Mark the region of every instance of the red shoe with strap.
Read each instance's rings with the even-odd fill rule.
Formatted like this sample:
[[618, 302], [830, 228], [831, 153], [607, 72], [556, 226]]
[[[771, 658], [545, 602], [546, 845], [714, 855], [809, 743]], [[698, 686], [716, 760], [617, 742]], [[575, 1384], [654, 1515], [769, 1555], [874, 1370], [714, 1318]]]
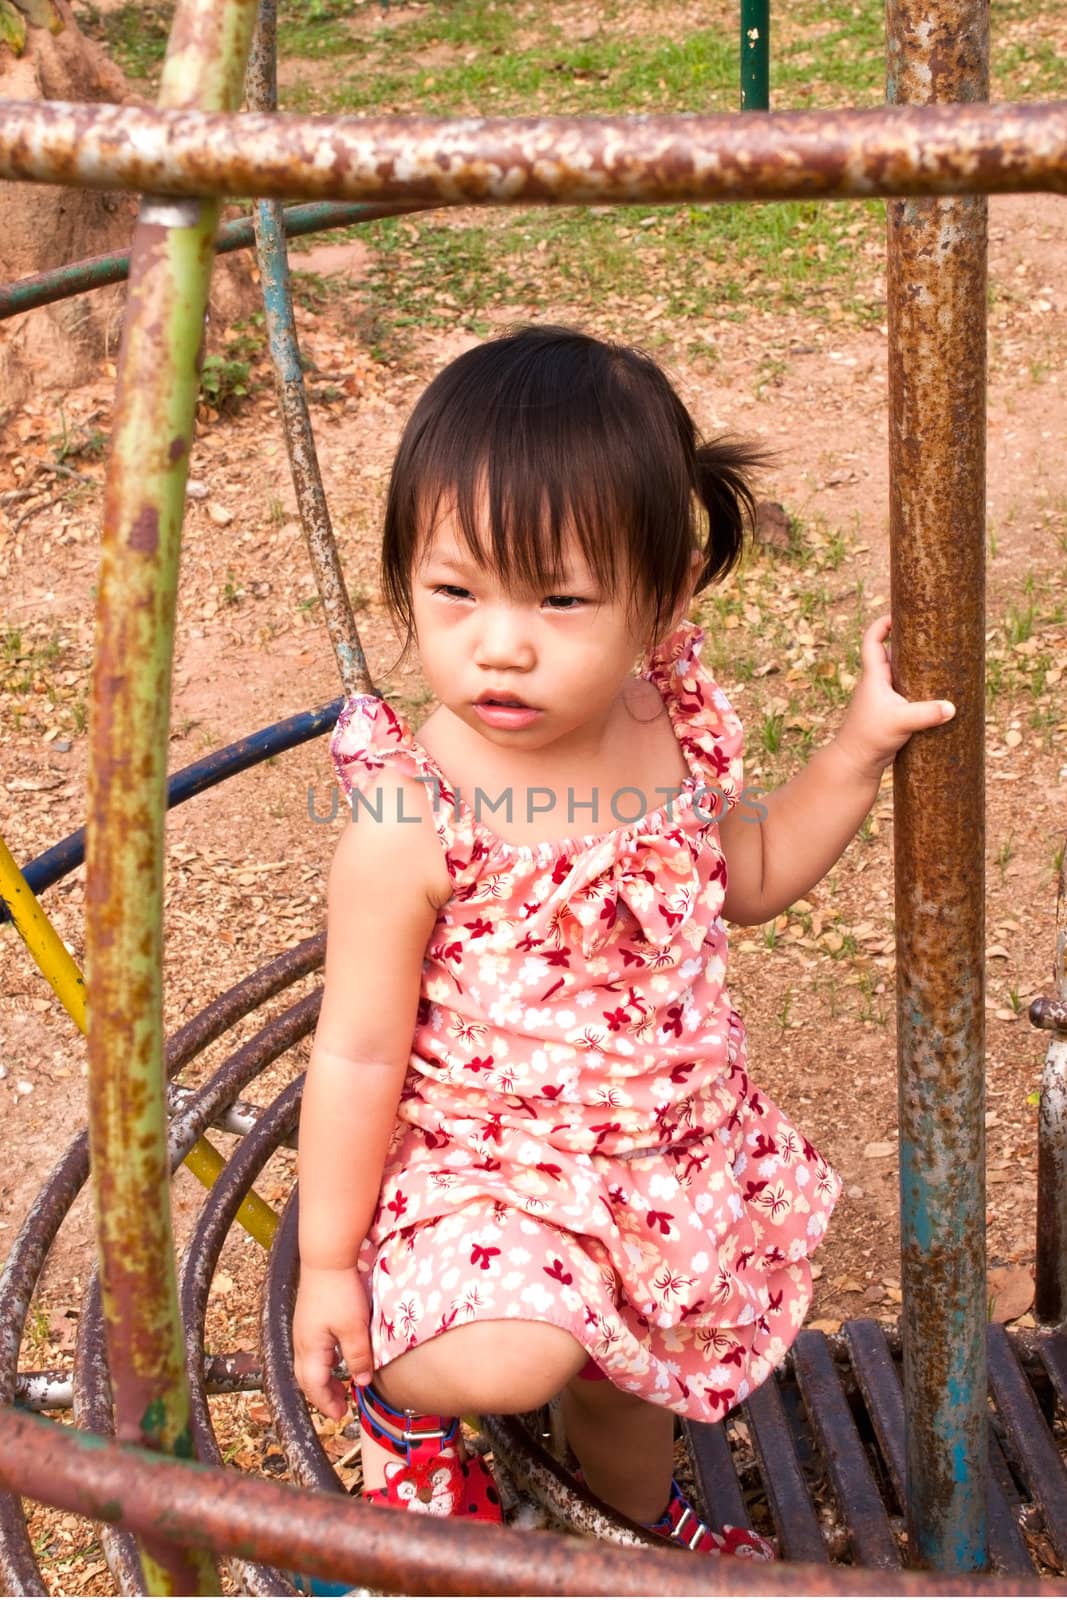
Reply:
[[771, 1544], [753, 1530], [724, 1525], [722, 1533], [716, 1533], [701, 1520], [676, 1482], [672, 1480], [670, 1500], [664, 1514], [654, 1523], [647, 1524], [649, 1530], [682, 1547], [703, 1554], [761, 1561], [776, 1560], [776, 1552]]
[[393, 1457], [385, 1463], [385, 1487], [362, 1491], [367, 1502], [428, 1515], [500, 1524], [503, 1519], [499, 1493], [488, 1467], [479, 1455], [465, 1456], [459, 1436], [459, 1419], [397, 1411], [382, 1400], [373, 1387], [353, 1388], [363, 1432]]

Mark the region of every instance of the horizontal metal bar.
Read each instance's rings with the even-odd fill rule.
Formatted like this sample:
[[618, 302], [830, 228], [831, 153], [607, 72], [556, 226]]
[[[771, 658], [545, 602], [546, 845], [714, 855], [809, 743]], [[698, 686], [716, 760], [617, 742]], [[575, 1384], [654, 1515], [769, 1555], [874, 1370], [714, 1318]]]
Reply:
[[[35, 1412], [71, 1409], [73, 1402], [73, 1378], [61, 1369], [19, 1372], [15, 1381], [15, 1403], [21, 1408]], [[204, 1386], [207, 1393], [215, 1395], [258, 1391], [262, 1389], [262, 1368], [259, 1358], [252, 1352], [238, 1351], [224, 1356], [207, 1356], [204, 1360]]]
[[[23, 278], [0, 288], [0, 320], [74, 295], [126, 280], [129, 268], [129, 251], [100, 254]], [[289, 208], [283, 213], [286, 237], [291, 238], [316, 232], [370, 222], [381, 218], [407, 214], [425, 208], [394, 203], [380, 205], [315, 203]], [[251, 246], [254, 241], [253, 221], [250, 217], [231, 220], [220, 228], [214, 245], [215, 255], [229, 254]]]
[[[244, 1137], [254, 1129], [264, 1113], [264, 1108], [251, 1102], [238, 1099], [213, 1119], [210, 1125], [212, 1129]], [[167, 1089], [168, 1103], [171, 1113], [176, 1114], [184, 1109], [188, 1103], [196, 1097], [197, 1091], [188, 1085], [170, 1084]], [[297, 1138], [293, 1135], [284, 1137], [280, 1142], [281, 1147], [297, 1149]]]
[[681, 202], [1067, 190], [1067, 103], [885, 107], [867, 110], [593, 118], [463, 119], [320, 117], [249, 113], [233, 115], [54, 102], [0, 102], [0, 177], [168, 195], [242, 194], [274, 199], [317, 198], [495, 204]]
[[385, 1593], [529, 1595], [751, 1595], [836, 1594], [897, 1595], [1067, 1594], [1067, 1583], [852, 1569], [772, 1563], [717, 1561], [667, 1548], [660, 1552], [430, 1517], [407, 1517], [340, 1496], [322, 1495], [247, 1475], [185, 1462], [82, 1433], [9, 1408], [0, 1408], [0, 1486], [101, 1522], [119, 1523], [149, 1537], [163, 1529], [172, 1540], [337, 1579], [356, 1580]]

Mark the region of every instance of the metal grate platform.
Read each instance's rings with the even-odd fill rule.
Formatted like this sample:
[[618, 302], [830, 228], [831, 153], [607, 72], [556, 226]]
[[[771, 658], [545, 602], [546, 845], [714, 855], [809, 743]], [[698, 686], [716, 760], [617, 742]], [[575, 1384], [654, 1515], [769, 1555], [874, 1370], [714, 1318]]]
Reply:
[[[903, 1392], [895, 1336], [870, 1319], [847, 1323], [837, 1336], [805, 1329], [798, 1337], [783, 1376], [761, 1388], [723, 1424], [686, 1426], [697, 1481], [714, 1524], [745, 1522], [762, 1492], [783, 1557], [793, 1561], [854, 1564], [888, 1571], [910, 1565], [904, 1526], [905, 1437]], [[1067, 1476], [1063, 1456], [1067, 1410], [1067, 1334], [1059, 1331], [1012, 1337], [995, 1323], [988, 1329], [990, 1478], [988, 1507], [990, 1552], [994, 1571], [1008, 1575], [1062, 1574], [1067, 1566]]]

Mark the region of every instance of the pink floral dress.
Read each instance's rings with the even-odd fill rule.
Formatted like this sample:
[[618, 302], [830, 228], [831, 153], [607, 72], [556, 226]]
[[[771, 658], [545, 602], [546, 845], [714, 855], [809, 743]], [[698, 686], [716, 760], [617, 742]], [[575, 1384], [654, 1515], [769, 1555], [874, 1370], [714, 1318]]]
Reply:
[[691, 774], [675, 799], [608, 833], [530, 845], [503, 842], [464, 803], [394, 710], [376, 696], [354, 696], [343, 709], [330, 748], [344, 790], [371, 795], [384, 767], [432, 783], [435, 822], [454, 889], [428, 944], [412, 1052], [374, 1220], [359, 1263], [372, 1300], [372, 1337], [377, 1365], [466, 1320], [508, 1318], [547, 1321], [568, 1330], [616, 1385], [694, 1419], [715, 1421], [768, 1377], [802, 1325], [812, 1294], [808, 1255], [821, 1238], [841, 1186], [836, 1173], [747, 1076], [743, 1025], [726, 991], [725, 869], [715, 814], [742, 793], [742, 725], [698, 658], [703, 631], [685, 622], [648, 658], [643, 674], [661, 693]]

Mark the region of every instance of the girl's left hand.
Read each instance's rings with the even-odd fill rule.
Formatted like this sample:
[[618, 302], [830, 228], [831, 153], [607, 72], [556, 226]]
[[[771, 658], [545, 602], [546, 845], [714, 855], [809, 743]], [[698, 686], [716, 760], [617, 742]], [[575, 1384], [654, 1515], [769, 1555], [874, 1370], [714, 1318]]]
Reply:
[[893, 688], [890, 658], [885, 641], [891, 630], [891, 615], [884, 614], [871, 623], [864, 632], [861, 647], [861, 676], [835, 741], [857, 766], [865, 777], [878, 778], [913, 732], [938, 726], [954, 718], [955, 706], [946, 700], [908, 701]]

